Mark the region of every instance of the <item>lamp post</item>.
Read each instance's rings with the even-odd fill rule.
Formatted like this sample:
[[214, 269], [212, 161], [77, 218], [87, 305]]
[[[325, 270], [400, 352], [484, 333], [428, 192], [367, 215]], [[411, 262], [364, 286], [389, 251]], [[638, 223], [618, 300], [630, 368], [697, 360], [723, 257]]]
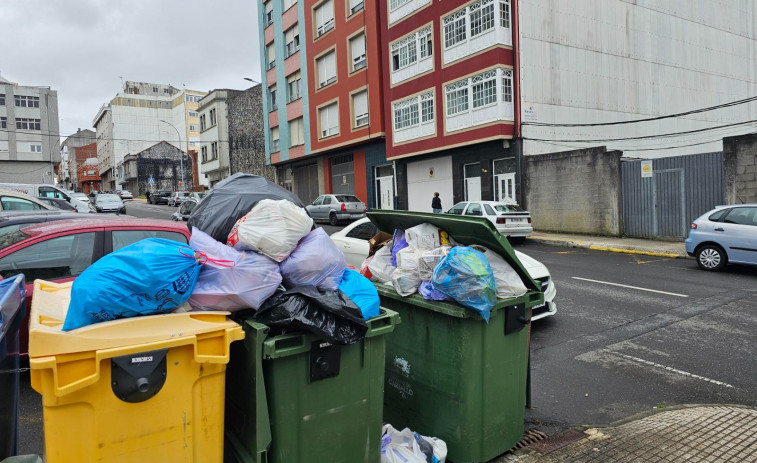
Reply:
[[259, 82], [251, 78], [245, 77], [243, 77], [243, 79], [251, 82], [257, 84], [261, 84], [261, 82]]
[[172, 124], [164, 120], [160, 120], [160, 122], [162, 122], [170, 126], [175, 130], [177, 134], [180, 153], [180, 160], [181, 180], [181, 184], [182, 190], [184, 187], [184, 182], [183, 159], [183, 153], [181, 150], [181, 139], [180, 134], [177, 128]]

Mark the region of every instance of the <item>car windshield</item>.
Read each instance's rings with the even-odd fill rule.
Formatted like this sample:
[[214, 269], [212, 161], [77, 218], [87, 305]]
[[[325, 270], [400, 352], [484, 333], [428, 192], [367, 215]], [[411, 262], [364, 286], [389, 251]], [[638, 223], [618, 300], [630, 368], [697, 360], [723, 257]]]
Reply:
[[1, 249], [19, 242], [29, 237], [30, 236], [26, 234], [19, 230], [14, 230], [0, 235], [0, 249]]
[[185, 192], [178, 192], [177, 191], [176, 196], [185, 197], [189, 195], [189, 193]]
[[128, 191], [124, 190], [120, 193], [123, 194], [132, 194]]
[[88, 196], [83, 193], [75, 193], [71, 195], [71, 196], [75, 198], [82, 198], [86, 199], [87, 197]]
[[346, 203], [357, 202], [357, 203], [361, 202], [356, 196], [348, 195], [337, 195], [335, 196], [338, 202], [342, 203]]
[[97, 202], [114, 201], [116, 201], [120, 199], [117, 195], [113, 194], [101, 194], [97, 196]]
[[501, 213], [516, 212], [525, 212], [524, 209], [523, 209], [516, 205], [495, 204], [494, 207], [495, 208], [497, 212]]

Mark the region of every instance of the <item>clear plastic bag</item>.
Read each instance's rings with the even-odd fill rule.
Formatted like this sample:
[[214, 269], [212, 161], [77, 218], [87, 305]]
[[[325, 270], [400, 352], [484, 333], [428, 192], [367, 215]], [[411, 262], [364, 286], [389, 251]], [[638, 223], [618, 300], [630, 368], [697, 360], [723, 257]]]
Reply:
[[336, 290], [339, 285], [347, 264], [344, 254], [333, 242], [323, 228], [318, 227], [306, 235], [292, 252], [280, 265], [280, 270], [286, 287], [290, 288], [295, 286], [306, 285], [316, 286], [322, 289]]
[[420, 251], [418, 262], [419, 277], [423, 280], [431, 280], [434, 268], [449, 251], [452, 248], [449, 246], [441, 246], [432, 250]]
[[490, 313], [496, 302], [496, 285], [492, 270], [484, 254], [470, 247], [458, 246], [451, 249], [449, 253], [442, 259], [434, 270], [432, 280], [433, 287], [450, 297], [462, 305], [475, 310], [480, 313], [483, 319], [488, 323]]
[[387, 245], [379, 249], [374, 255], [368, 267], [372, 275], [371, 280], [376, 282], [385, 283], [391, 282], [392, 278], [392, 275], [396, 269], [396, 267], [392, 265], [391, 260], [392, 255], [391, 252], [391, 246]]
[[492, 250], [479, 245], [473, 247], [482, 251], [489, 263], [493, 273], [496, 285], [496, 293], [498, 298], [508, 298], [521, 296], [527, 292], [527, 288], [518, 274], [504, 259], [504, 258]]
[[381, 463], [445, 463], [447, 455], [447, 445], [443, 440], [433, 437], [423, 436], [407, 428], [399, 431], [389, 424], [384, 424], [382, 431]]
[[392, 284], [396, 292], [401, 296], [406, 297], [416, 292], [421, 282], [416, 269], [397, 268], [392, 275]]
[[454, 240], [444, 231], [435, 226], [428, 223], [424, 223], [405, 230], [405, 239], [409, 246], [419, 249], [423, 249], [430, 250], [445, 245], [455, 244]]

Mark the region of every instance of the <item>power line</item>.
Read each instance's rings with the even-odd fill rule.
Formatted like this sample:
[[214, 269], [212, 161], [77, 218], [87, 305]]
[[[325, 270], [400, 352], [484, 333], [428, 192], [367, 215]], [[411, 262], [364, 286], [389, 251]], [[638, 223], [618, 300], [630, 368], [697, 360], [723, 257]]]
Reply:
[[705, 108], [697, 109], [685, 112], [660, 116], [649, 118], [631, 120], [600, 123], [569, 124], [555, 123], [523, 122], [522, 125], [527, 126], [554, 127], [589, 127], [608, 126], [629, 124], [645, 122], [656, 121], [670, 118], [674, 118], [721, 109], [757, 101], [757, 96], [748, 98]]

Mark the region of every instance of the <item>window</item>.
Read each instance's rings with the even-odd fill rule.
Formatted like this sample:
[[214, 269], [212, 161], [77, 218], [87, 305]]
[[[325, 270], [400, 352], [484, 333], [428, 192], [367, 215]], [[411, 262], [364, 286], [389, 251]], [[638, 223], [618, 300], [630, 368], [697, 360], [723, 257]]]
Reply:
[[43, 210], [44, 208], [38, 204], [33, 202], [26, 199], [9, 196], [0, 196], [0, 205], [2, 205], [2, 210]]
[[153, 91], [156, 92], [158, 92], [158, 87], [153, 87]]
[[394, 130], [400, 130], [419, 125], [421, 122], [425, 123], [434, 121], [433, 100], [434, 92], [427, 92], [421, 95], [393, 104]]
[[92, 262], [95, 249], [95, 232], [90, 232], [57, 237], [22, 248], [0, 260], [0, 276], [6, 279], [12, 276], [24, 273], [28, 285], [37, 279], [52, 280], [76, 276], [83, 272]]
[[349, 238], [359, 239], [368, 241], [369, 240], [378, 233], [378, 228], [371, 222], [367, 222], [362, 224], [355, 227], [346, 234], [346, 237]]
[[749, 207], [737, 207], [730, 210], [730, 211], [725, 217], [724, 222], [727, 223], [753, 226], [757, 226], [757, 208]]
[[270, 132], [271, 140], [271, 152], [276, 152], [280, 151], [279, 127], [273, 127], [275, 128], [271, 128]]
[[446, 212], [452, 214], [462, 215], [464, 210], [468, 203], [459, 203], [452, 208], [452, 209]]
[[327, 205], [331, 204], [332, 201], [330, 196], [325, 196], [323, 200], [323, 205]]
[[287, 101], [290, 102], [301, 98], [301, 74], [299, 70], [291, 75], [287, 79], [287, 90], [288, 94]]
[[191, 117], [198, 117], [198, 112], [196, 111], [191, 111], [191, 109], [188, 113], [188, 116]]
[[268, 88], [268, 97], [269, 111], [274, 111], [277, 109], [276, 94], [276, 85], [274, 85]]
[[187, 94], [186, 96], [185, 94], [185, 101], [187, 102], [191, 102], [198, 103], [202, 98], [202, 96], [196, 95]]
[[489, 71], [473, 78], [472, 79], [472, 84], [473, 106], [475, 108], [491, 104], [496, 103], [496, 71]]
[[457, 12], [444, 18], [445, 48], [449, 48], [465, 40], [466, 38], [466, 9], [464, 8]]
[[183, 234], [176, 232], [157, 230], [127, 230], [125, 231], [112, 231], [112, 250], [115, 251], [141, 240], [149, 238], [160, 238], [175, 241], [186, 244], [187, 240]]
[[207, 146], [203, 146], [202, 148], [201, 146], [201, 158], [203, 163], [208, 162], [208, 155]]
[[495, 215], [496, 217], [497, 213], [494, 210], [490, 205], [485, 203], [483, 205], [487, 215]]
[[0, 106], [4, 106], [5, 104], [5, 94], [0, 94]]
[[268, 65], [267, 69], [269, 70], [275, 67], [275, 50], [274, 43], [267, 45], [267, 49]]
[[337, 102], [324, 107], [319, 110], [320, 126], [321, 133], [320, 134], [320, 139], [339, 134], [339, 127], [338, 106]]
[[199, 130], [199, 125], [195, 124], [190, 124], [189, 127], [189, 131], [194, 132], [200, 131]]
[[31, 145], [30, 146], [30, 151], [33, 153], [41, 153], [42, 151], [42, 145], [38, 145], [35, 144]]
[[513, 99], [513, 94], [512, 87], [513, 89], [512, 78], [512, 70], [505, 70], [503, 75], [502, 86], [502, 91], [503, 101], [508, 103], [512, 103]]
[[483, 0], [481, 1], [470, 5], [470, 19], [471, 37], [475, 37], [486, 31], [493, 29], [495, 21], [494, 0]]
[[390, 0], [390, 10], [394, 10], [402, 6], [410, 1], [411, 0]]
[[430, 122], [434, 120], [434, 104], [433, 93], [429, 93], [421, 96], [421, 122], [423, 123]]
[[364, 8], [364, 0], [349, 0], [350, 15], [354, 14]]
[[304, 144], [304, 122], [302, 117], [293, 120], [289, 122], [290, 134], [290, 147], [300, 146]]
[[431, 31], [431, 27], [427, 27], [418, 32], [420, 47], [420, 59], [423, 59], [432, 55], [433, 45], [432, 47]]
[[317, 59], [317, 65], [319, 81], [319, 89], [336, 81], [336, 72], [335, 51], [332, 51]]
[[19, 129], [37, 130], [41, 130], [40, 119], [20, 118], [16, 118], [16, 128]]
[[204, 114], [200, 116], [200, 130], [203, 131], [205, 130], [207, 126], [206, 123], [206, 115]]
[[470, 203], [470, 204], [468, 208], [465, 213], [465, 215], [477, 216], [481, 216], [482, 215], [482, 211], [481, 206], [479, 203]]
[[468, 110], [468, 84], [467, 79], [447, 86], [446, 89], [447, 115], [453, 115]]
[[350, 44], [352, 63], [352, 70], [353, 72], [366, 67], [366, 51], [365, 34], [361, 34], [357, 36], [350, 39]]
[[315, 10], [315, 15], [316, 37], [319, 37], [334, 28], [334, 19], [333, 0], [327, 0], [319, 5]]
[[324, 197], [323, 196], [319, 196], [312, 204], [317, 206], [322, 204], [324, 199]]
[[67, 199], [60, 191], [55, 188], [47, 186], [40, 186], [38, 192], [39, 190], [39, 196], [43, 197], [63, 199], [65, 200]]
[[6, 129], [7, 127], [7, 117], [0, 117], [0, 129]]
[[290, 56], [299, 50], [300, 45], [299, 36], [299, 29], [297, 23], [291, 28], [285, 32], [286, 54], [287, 57]]
[[217, 160], [218, 158], [218, 146], [217, 142], [212, 142], [211, 145], [211, 160]]
[[14, 95], [15, 102], [15, 106], [20, 107], [39, 108], [39, 97], [19, 95]]
[[272, 24], [273, 20], [273, 0], [269, 0], [265, 5], [265, 22], [266, 26]]
[[502, 28], [509, 29], [510, 27], [510, 0], [500, 0], [500, 25]]
[[354, 94], [352, 97], [354, 116], [354, 127], [356, 128], [368, 125], [369, 120], [368, 107], [368, 97], [367, 90]]
[[392, 45], [392, 69], [396, 71], [415, 63], [417, 60], [417, 56], [416, 49], [417, 51], [416, 34], [412, 34]]
[[292, 6], [296, 5], [297, 1], [298, 0], [283, 0], [283, 10], [285, 11], [292, 7]]
[[210, 120], [210, 124], [211, 126], [215, 126], [217, 123], [216, 113], [216, 109], [214, 108], [212, 109], [210, 109], [209, 114]]

